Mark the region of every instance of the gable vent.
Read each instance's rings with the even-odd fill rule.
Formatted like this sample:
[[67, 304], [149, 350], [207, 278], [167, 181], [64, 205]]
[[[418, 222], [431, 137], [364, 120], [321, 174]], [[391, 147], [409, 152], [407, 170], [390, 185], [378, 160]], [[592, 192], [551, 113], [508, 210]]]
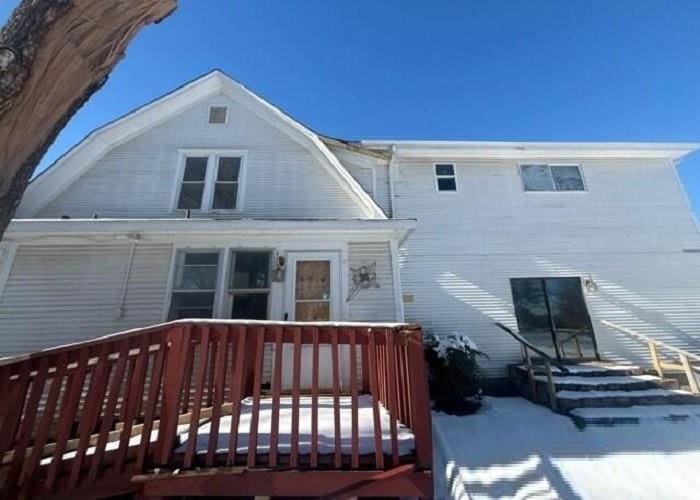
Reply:
[[209, 116], [208, 123], [213, 124], [225, 124], [227, 120], [228, 107], [224, 106], [211, 106], [209, 109]]

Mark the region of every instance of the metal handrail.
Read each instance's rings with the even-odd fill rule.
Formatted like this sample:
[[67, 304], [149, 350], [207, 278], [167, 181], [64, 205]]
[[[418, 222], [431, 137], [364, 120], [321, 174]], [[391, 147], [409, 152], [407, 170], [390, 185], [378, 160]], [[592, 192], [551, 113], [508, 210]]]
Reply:
[[[692, 393], [700, 394], [700, 384], [692, 366], [690, 360], [700, 361], [700, 355], [695, 354], [640, 333], [607, 320], [601, 320], [601, 323], [609, 327], [646, 342], [649, 350], [653, 366], [659, 377], [663, 377], [664, 369], [678, 369], [684, 372], [687, 378], [689, 387]], [[680, 365], [672, 365], [661, 361], [658, 352], [659, 347], [675, 353], [679, 357]]]
[[530, 354], [530, 350], [537, 354], [543, 358], [547, 380], [548, 398], [550, 407], [554, 412], [558, 412], [558, 403], [556, 393], [556, 388], [553, 380], [552, 365], [557, 366], [563, 373], [568, 374], [569, 370], [555, 359], [537, 347], [532, 344], [520, 335], [501, 323], [497, 322], [494, 324], [503, 330], [520, 343], [524, 362], [527, 370], [528, 376], [530, 394], [532, 401], [538, 401], [537, 386]]
[[546, 353], [528, 341], [518, 333], [515, 332], [511, 329], [499, 322], [494, 324], [509, 334], [520, 343], [543, 358], [547, 359], [553, 365], [560, 369], [563, 373], [568, 374], [569, 372], [565, 365], [555, 358]]

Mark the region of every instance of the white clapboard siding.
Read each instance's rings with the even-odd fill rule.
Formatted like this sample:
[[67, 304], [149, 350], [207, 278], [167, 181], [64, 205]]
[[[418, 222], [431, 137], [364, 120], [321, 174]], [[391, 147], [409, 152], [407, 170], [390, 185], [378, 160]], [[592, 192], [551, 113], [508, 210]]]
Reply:
[[388, 171], [388, 163], [374, 157], [335, 146], [331, 146], [330, 149], [340, 162], [382, 209], [389, 217], [391, 207], [390, 200]]
[[[392, 271], [390, 247], [388, 243], [372, 243], [351, 243], [348, 248], [349, 254], [349, 268], [355, 268], [376, 263], [376, 271], [378, 288], [361, 289], [349, 302], [349, 320], [354, 321], [395, 321], [397, 317], [394, 298], [394, 283]], [[352, 288], [352, 272], [349, 276], [350, 285]]]
[[[95, 212], [101, 217], [134, 218], [182, 217], [182, 212], [172, 212], [173, 191], [176, 187], [178, 149], [221, 148], [247, 150], [244, 211], [236, 216], [288, 218], [362, 218], [362, 211], [341, 186], [308, 150], [286, 134], [227, 97], [221, 95], [199, 102], [168, 121], [113, 149], [33, 217], [91, 217]], [[209, 125], [207, 121], [209, 105], [229, 105], [228, 124]]]
[[50, 347], [83, 340], [132, 328], [158, 323], [162, 320], [163, 305], [172, 251], [171, 245], [137, 245], [128, 284], [123, 317], [117, 319], [117, 310], [120, 301], [129, 248], [127, 243], [113, 244], [57, 245], [47, 246], [21, 245], [17, 252], [10, 275], [0, 301], [0, 356], [31, 352]]
[[406, 319], [420, 321], [426, 330], [441, 334], [457, 331], [467, 333], [491, 358], [483, 362], [490, 376], [505, 376], [505, 365], [519, 360], [519, 346], [493, 325], [496, 320], [515, 326], [509, 279], [513, 277], [566, 276], [592, 276], [600, 290], [586, 295], [603, 357], [625, 357], [633, 360], [645, 355], [645, 346], [601, 326], [599, 320], [608, 319], [676, 345], [700, 352], [700, 253], [684, 253], [683, 248], [700, 248], [700, 239], [682, 193], [670, 167], [665, 162], [651, 161], [644, 162], [589, 160], [581, 163], [588, 190], [582, 193], [523, 193], [515, 162], [457, 163], [458, 193], [437, 193], [430, 162], [400, 162], [400, 174], [396, 184], [396, 217], [417, 217], [418, 226], [399, 251], [403, 293], [413, 295], [413, 300], [404, 304]]

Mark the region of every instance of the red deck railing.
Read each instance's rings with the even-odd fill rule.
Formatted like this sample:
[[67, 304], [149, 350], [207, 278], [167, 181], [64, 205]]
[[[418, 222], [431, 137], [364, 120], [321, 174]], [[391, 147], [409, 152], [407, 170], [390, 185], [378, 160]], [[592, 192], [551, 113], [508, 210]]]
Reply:
[[[194, 494], [356, 496], [360, 494], [430, 496], [431, 453], [430, 415], [420, 327], [410, 325], [247, 322], [223, 321], [178, 321], [0, 361], [0, 480], [2, 496], [73, 496], [82, 492], [93, 496], [134, 492], [158, 496]], [[364, 408], [372, 423], [370, 436], [358, 402], [363, 395], [371, 395], [371, 408]], [[319, 421], [321, 399], [332, 402], [333, 422]], [[326, 363], [330, 351], [331, 387], [320, 384], [321, 363]], [[400, 446], [399, 432], [405, 426], [414, 435], [410, 452]], [[226, 481], [217, 481], [196, 471], [217, 466], [217, 474], [227, 475]], [[332, 426], [332, 440], [320, 438], [319, 425]], [[300, 424], [300, 407], [305, 404], [311, 421]], [[239, 431], [244, 418], [251, 420], [247, 433]], [[309, 425], [311, 434], [300, 436], [300, 428]], [[302, 371], [311, 378], [302, 386]], [[273, 355], [287, 350], [291, 356]]]

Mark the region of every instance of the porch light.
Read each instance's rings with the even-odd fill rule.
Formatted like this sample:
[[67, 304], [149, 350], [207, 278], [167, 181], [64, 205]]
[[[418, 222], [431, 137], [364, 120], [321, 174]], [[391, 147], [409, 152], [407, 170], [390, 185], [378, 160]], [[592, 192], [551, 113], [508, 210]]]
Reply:
[[593, 279], [590, 273], [588, 277], [584, 279], [584, 287], [587, 293], [594, 293], [598, 291], [598, 286], [597, 284]]

